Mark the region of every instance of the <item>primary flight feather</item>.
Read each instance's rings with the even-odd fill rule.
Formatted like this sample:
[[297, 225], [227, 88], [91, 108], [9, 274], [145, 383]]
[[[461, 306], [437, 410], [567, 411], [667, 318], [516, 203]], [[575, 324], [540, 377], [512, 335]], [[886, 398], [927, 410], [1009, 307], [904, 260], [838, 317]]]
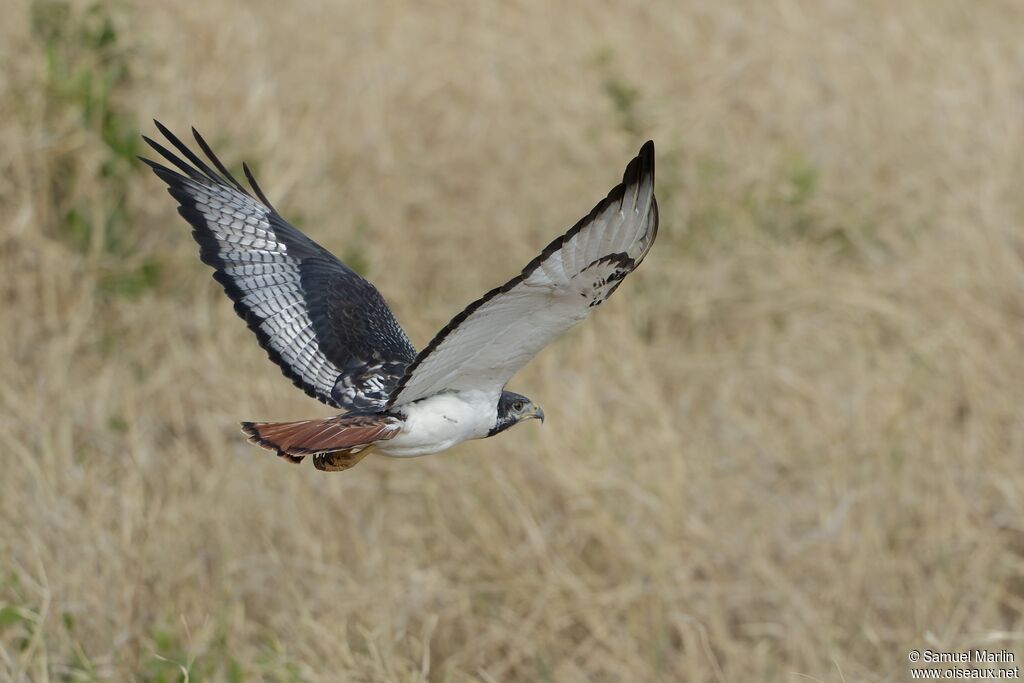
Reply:
[[419, 354], [374, 286], [282, 218], [267, 199], [246, 165], [242, 167], [252, 192], [235, 179], [194, 128], [192, 134], [209, 164], [157, 121], [156, 126], [178, 154], [150, 138], [142, 137], [170, 166], [143, 158], [179, 203], [178, 212], [190, 223], [201, 255], [269, 356], [300, 389], [343, 413], [329, 418], [280, 423], [242, 423], [249, 440], [297, 463], [310, 454], [317, 469], [335, 471], [353, 467], [373, 448], [385, 455], [407, 457], [439, 452], [466, 440], [490, 437], [524, 420], [544, 417], [543, 412], [524, 396], [505, 390], [506, 382], [542, 348], [590, 315], [646, 257], [658, 233], [658, 211], [654, 191], [654, 144], [648, 140], [627, 166], [622, 181], [569, 231], [552, 242], [515, 277], [481, 297], [455, 316]]

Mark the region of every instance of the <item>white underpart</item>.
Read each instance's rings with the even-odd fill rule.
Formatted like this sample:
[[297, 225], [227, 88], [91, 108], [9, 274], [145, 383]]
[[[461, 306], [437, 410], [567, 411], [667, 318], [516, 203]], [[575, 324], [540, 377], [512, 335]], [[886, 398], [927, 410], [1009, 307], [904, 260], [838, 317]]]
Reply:
[[425, 455], [445, 450], [464, 441], [486, 437], [496, 423], [498, 395], [492, 392], [470, 390], [436, 395], [402, 407], [407, 414], [400, 434], [393, 439], [379, 443], [377, 452], [394, 457], [411, 457]]

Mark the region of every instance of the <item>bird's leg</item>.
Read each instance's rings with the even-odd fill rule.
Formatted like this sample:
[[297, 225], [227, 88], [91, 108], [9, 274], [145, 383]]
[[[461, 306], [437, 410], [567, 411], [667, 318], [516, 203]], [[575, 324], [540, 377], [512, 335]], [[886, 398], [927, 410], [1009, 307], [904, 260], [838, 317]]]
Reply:
[[313, 458], [315, 467], [320, 470], [325, 471], [343, 471], [352, 467], [362, 460], [373, 447], [371, 444], [367, 446], [359, 447], [350, 449], [331, 452], [314, 454]]

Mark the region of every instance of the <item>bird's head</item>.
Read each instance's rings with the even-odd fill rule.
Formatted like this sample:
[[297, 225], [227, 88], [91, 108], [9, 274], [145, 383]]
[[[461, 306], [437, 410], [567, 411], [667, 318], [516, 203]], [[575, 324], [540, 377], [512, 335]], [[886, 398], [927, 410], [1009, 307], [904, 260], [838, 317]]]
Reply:
[[495, 425], [487, 436], [492, 436], [497, 434], [522, 421], [536, 418], [544, 421], [544, 413], [539, 407], [534, 405], [531, 400], [524, 396], [508, 391], [503, 391], [499, 399], [497, 407], [497, 416]]

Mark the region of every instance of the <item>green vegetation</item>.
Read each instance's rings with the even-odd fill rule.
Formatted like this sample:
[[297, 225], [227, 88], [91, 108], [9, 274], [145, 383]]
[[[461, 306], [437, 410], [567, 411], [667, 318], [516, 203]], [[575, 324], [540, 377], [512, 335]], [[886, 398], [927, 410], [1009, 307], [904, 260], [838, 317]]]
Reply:
[[60, 231], [70, 246], [81, 252], [96, 252], [124, 256], [135, 241], [131, 236], [126, 211], [126, 194], [129, 178], [139, 170], [135, 156], [139, 151], [138, 126], [126, 105], [125, 95], [133, 80], [132, 65], [136, 50], [124, 40], [115, 16], [119, 4], [103, 0], [83, 7], [61, 0], [33, 0], [31, 15], [32, 34], [45, 55], [45, 69], [42, 83], [45, 93], [44, 126], [54, 134], [75, 134], [76, 144], [56, 149], [50, 160], [52, 166], [49, 192], [61, 220]]
[[617, 127], [634, 136], [644, 135], [644, 128], [639, 119], [637, 107], [640, 96], [640, 89], [617, 72], [615, 68], [615, 52], [610, 48], [606, 47], [597, 51], [592, 58], [593, 63], [601, 75], [601, 85], [605, 96], [612, 109]]

